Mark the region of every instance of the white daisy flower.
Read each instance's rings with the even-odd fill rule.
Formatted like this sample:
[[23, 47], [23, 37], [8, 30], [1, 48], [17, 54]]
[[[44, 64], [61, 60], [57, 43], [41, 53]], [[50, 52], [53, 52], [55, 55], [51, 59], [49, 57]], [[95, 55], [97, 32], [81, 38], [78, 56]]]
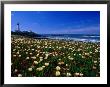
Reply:
[[45, 63], [45, 66], [48, 66], [49, 64], [50, 63]]
[[28, 54], [28, 52], [25, 53]]
[[82, 77], [83, 75], [83, 73], [78, 74]]
[[43, 59], [43, 57], [38, 57], [41, 59]]
[[42, 68], [45, 68], [45, 66], [42, 66]]
[[39, 59], [41, 60], [39, 62], [43, 61], [43, 59]]
[[18, 77], [22, 77], [22, 74], [18, 74]]
[[68, 66], [68, 64], [65, 65]]
[[15, 73], [16, 72], [19, 70], [15, 69]]
[[21, 57], [21, 55], [18, 56]]
[[79, 76], [81, 74], [79, 73], [75, 73], [76, 76]]
[[43, 67], [40, 67], [35, 70], [39, 71], [42, 71], [43, 69]]
[[73, 60], [75, 58], [69, 58], [69, 60]]
[[26, 59], [29, 59], [29, 57], [26, 57]]
[[13, 57], [16, 57], [16, 55], [13, 55]]
[[28, 71], [32, 71], [32, 68], [28, 68]]
[[97, 63], [97, 61], [94, 61], [94, 63]]
[[96, 69], [95, 65], [94, 67], [93, 65], [93, 69]]
[[55, 75], [58, 76], [60, 76], [60, 71], [56, 71]]
[[56, 68], [56, 70], [60, 70], [61, 69], [58, 65]]
[[19, 50], [18, 52], [15, 54], [19, 54]]
[[34, 51], [34, 49], [31, 50]]
[[71, 76], [71, 73], [67, 73], [66, 76]]
[[37, 58], [34, 56], [30, 58], [35, 59]]
[[32, 53], [29, 54], [32, 55]]
[[38, 64], [38, 62], [36, 61], [34, 61], [34, 64]]

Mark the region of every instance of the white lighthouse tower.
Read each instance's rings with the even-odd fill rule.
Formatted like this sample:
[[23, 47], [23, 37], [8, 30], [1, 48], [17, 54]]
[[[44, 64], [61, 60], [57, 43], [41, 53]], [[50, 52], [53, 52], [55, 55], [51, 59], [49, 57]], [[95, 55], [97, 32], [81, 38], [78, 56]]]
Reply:
[[15, 30], [20, 31], [20, 27], [18, 22], [17, 25], [17, 29]]

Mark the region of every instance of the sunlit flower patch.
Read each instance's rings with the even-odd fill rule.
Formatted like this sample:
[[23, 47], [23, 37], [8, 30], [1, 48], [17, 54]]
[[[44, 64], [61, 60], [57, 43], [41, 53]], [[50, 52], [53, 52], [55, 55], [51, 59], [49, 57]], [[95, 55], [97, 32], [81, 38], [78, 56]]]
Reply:
[[19, 36], [12, 36], [11, 48], [11, 76], [14, 77], [99, 77], [100, 75], [100, 43], [98, 42], [94, 43], [90, 42], [72, 41], [59, 40], [43, 39], [36, 39]]

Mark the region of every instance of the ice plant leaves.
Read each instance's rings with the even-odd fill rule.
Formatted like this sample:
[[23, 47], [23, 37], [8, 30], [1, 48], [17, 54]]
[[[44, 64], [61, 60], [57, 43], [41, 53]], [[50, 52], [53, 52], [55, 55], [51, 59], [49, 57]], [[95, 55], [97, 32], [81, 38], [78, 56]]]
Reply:
[[47, 39], [37, 39], [20, 36], [15, 35], [14, 37], [12, 34], [11, 45], [11, 76], [16, 77], [57, 77], [55, 76], [60, 77], [96, 77], [100, 76], [100, 43], [96, 43], [76, 41], [55, 40]]

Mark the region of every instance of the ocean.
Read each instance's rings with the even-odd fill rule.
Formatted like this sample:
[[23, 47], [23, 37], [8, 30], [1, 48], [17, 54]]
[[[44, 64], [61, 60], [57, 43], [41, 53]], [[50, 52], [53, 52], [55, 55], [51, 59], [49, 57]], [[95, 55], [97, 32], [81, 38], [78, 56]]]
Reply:
[[47, 37], [45, 38], [55, 39], [62, 40], [60, 39], [69, 40], [79, 41], [88, 42], [100, 42], [100, 35], [84, 34], [43, 34], [43, 36]]

